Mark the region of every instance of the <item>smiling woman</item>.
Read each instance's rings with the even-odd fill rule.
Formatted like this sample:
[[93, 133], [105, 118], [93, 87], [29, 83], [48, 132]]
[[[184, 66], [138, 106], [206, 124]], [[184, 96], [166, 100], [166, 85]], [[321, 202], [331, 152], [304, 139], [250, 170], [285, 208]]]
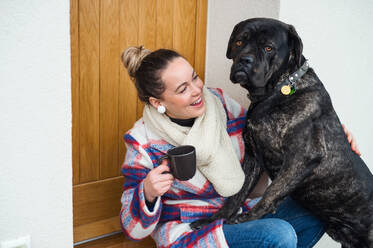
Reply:
[[167, 111], [166, 112], [169, 117], [183, 119], [195, 118], [202, 115], [205, 109], [202, 92], [203, 90], [203, 83], [202, 81], [195, 72], [191, 65], [184, 58], [180, 57], [174, 59], [167, 67], [162, 74], [162, 80], [164, 83], [166, 88], [160, 100], [150, 96], [150, 103], [157, 108], [161, 105], [165, 107]]
[[[191, 231], [189, 223], [205, 214], [212, 214], [222, 205], [224, 198], [238, 192], [243, 184], [244, 176], [240, 162], [243, 158], [244, 150], [242, 144], [241, 132], [246, 110], [228, 97], [219, 89], [207, 89], [189, 62], [175, 51], [162, 49], [151, 52], [141, 47], [130, 47], [122, 54], [122, 60], [136, 86], [139, 97], [145, 104], [143, 116], [125, 136], [127, 150], [126, 159], [121, 169], [126, 179], [122, 199], [121, 221], [124, 232], [132, 239], [141, 239], [151, 234], [159, 247], [166, 247], [173, 245], [180, 247], [204, 246], [207, 242], [211, 247], [220, 247], [226, 243], [222, 231], [222, 220], [198, 231]], [[198, 169], [194, 177], [187, 181], [176, 180], [170, 172], [167, 160], [159, 163], [159, 158], [171, 148], [180, 145], [192, 145], [196, 148], [197, 165]]]
[[175, 51], [164, 49], [160, 49], [152, 53], [143, 47], [130, 47], [122, 54], [122, 61], [124, 65], [133, 79], [140, 99], [144, 102], [150, 104], [161, 112], [165, 112], [170, 117], [178, 119], [187, 119], [199, 117], [204, 112], [205, 108], [202, 91], [203, 91], [203, 83], [187, 60]]

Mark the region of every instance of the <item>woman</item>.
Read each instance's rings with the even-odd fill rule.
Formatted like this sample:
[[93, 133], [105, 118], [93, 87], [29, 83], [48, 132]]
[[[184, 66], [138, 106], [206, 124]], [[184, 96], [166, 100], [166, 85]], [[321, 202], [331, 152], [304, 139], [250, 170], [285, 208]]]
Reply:
[[[224, 198], [237, 193], [243, 184], [244, 176], [240, 164], [243, 160], [244, 146], [241, 136], [245, 118], [245, 110], [238, 104], [227, 96], [219, 89], [207, 89], [189, 63], [177, 53], [171, 50], [162, 49], [152, 52], [142, 47], [130, 47], [122, 54], [122, 60], [136, 86], [139, 98], [145, 103], [143, 116], [125, 136], [127, 151], [126, 158], [122, 168], [123, 173], [126, 178], [122, 197], [121, 222], [123, 230], [131, 239], [138, 240], [151, 235], [159, 247], [312, 247], [320, 238], [324, 232], [322, 224], [308, 212], [288, 198], [279, 206], [275, 214], [270, 214], [259, 220], [233, 225], [223, 224], [223, 220], [216, 221], [195, 232], [188, 225], [195, 220], [209, 216], [215, 212], [222, 206]], [[181, 181], [174, 179], [165, 160], [159, 165], [158, 160], [172, 147], [185, 144], [190, 144], [196, 147], [198, 169], [194, 177], [187, 181]], [[241, 211], [249, 211], [258, 199], [247, 199]], [[353, 148], [357, 149], [351, 135], [345, 130]]]

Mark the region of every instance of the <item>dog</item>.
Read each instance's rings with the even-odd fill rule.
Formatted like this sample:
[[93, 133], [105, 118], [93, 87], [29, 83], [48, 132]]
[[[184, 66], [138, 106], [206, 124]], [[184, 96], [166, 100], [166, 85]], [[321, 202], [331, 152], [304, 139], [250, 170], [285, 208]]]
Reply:
[[[226, 57], [233, 60], [230, 75], [231, 82], [239, 84], [248, 91], [251, 104], [248, 110], [243, 136], [245, 144], [245, 155], [242, 167], [246, 176], [243, 188], [235, 195], [227, 198], [223, 207], [210, 218], [199, 220], [191, 224], [192, 229], [197, 229], [206, 224], [218, 219], [224, 218], [228, 224], [239, 223], [260, 218], [266, 214], [275, 211], [279, 203], [286, 197], [290, 196], [315, 215], [325, 224], [327, 233], [344, 247], [373, 247], [373, 175], [360, 157], [352, 151], [337, 115], [334, 110], [329, 95], [321, 82], [302, 54], [303, 44], [294, 27], [277, 20], [265, 18], [255, 18], [242, 21], [236, 25], [230, 37]], [[236, 214], [253, 189], [263, 172], [267, 173], [272, 181], [259, 202], [247, 213]]]

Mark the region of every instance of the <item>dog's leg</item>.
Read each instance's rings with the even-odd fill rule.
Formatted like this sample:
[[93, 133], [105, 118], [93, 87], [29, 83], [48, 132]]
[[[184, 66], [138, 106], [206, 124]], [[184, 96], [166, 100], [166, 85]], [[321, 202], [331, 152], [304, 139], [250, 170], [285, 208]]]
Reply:
[[242, 167], [244, 171], [245, 175], [245, 179], [244, 184], [241, 189], [238, 193], [232, 196], [227, 198], [222, 208], [217, 212], [208, 218], [199, 220], [194, 222], [189, 225], [194, 230], [198, 230], [203, 226], [208, 224], [216, 220], [224, 218], [229, 218], [237, 213], [240, 208], [254, 188], [258, 182], [262, 173], [263, 173], [263, 168], [260, 163], [253, 158], [245, 155], [244, 163]]
[[[325, 154], [325, 144], [322, 128], [316, 128], [315, 125], [310, 124], [310, 130], [302, 130], [305, 132], [294, 132], [292, 136], [293, 141], [288, 150], [284, 153], [285, 155], [284, 163], [282, 169], [265, 192], [261, 200], [249, 212], [235, 216], [234, 216], [227, 220], [227, 223], [231, 224], [244, 222], [260, 218], [266, 214], [275, 211], [279, 203], [287, 196], [291, 193], [302, 183], [305, 178], [311, 174], [314, 168], [318, 165]], [[299, 133], [299, 137], [295, 137], [294, 133]]]
[[[372, 222], [369, 228], [368, 236], [369, 248], [373, 248], [373, 222]], [[373, 219], [372, 217], [371, 219]]]

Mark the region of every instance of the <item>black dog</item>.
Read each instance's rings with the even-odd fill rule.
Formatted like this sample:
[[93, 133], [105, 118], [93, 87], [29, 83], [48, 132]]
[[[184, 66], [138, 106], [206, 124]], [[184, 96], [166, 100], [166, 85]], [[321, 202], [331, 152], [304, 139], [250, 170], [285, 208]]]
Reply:
[[[342, 243], [342, 247], [373, 247], [373, 176], [363, 161], [351, 149], [339, 120], [333, 108], [329, 95], [313, 70], [308, 65], [302, 53], [302, 42], [293, 26], [272, 19], [257, 18], [244, 21], [236, 25], [231, 35], [226, 56], [233, 61], [230, 77], [233, 83], [238, 83], [248, 91], [251, 104], [248, 111], [244, 139], [246, 148], [243, 168], [246, 175], [245, 184], [239, 193], [227, 199], [224, 207], [210, 218], [192, 223], [191, 227], [195, 229], [216, 219], [225, 218], [228, 223], [238, 223], [260, 218], [266, 214], [275, 210], [281, 200], [290, 195], [325, 223], [327, 233], [334, 239]], [[261, 199], [252, 210], [244, 214], [236, 215], [237, 211], [251, 191], [265, 170], [273, 181]]]

